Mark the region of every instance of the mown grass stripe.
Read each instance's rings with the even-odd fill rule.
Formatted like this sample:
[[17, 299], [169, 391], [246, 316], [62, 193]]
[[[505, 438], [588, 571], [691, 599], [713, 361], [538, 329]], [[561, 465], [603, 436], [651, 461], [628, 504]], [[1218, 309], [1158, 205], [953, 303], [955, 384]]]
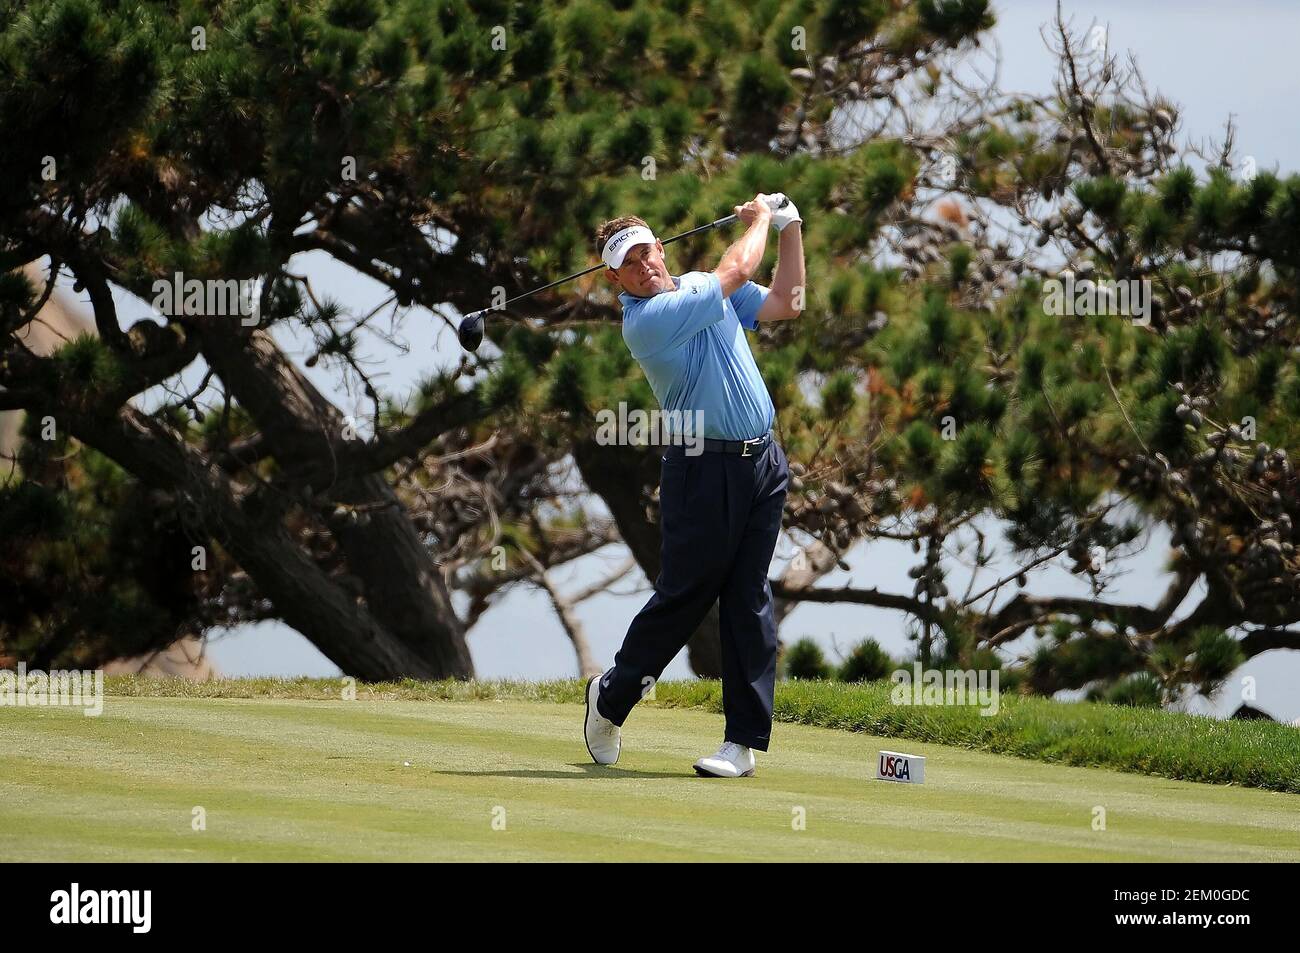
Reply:
[[[996, 715], [985, 717], [973, 706], [939, 705], [911, 706], [893, 704], [888, 683], [851, 684], [814, 681], [785, 681], [776, 686], [775, 717], [780, 721], [965, 748], [1051, 763], [1103, 768], [1182, 780], [1252, 787], [1300, 794], [1300, 728], [1260, 721], [1226, 721], [1174, 712], [1088, 703], [1064, 703], [1035, 697], [1003, 696]], [[407, 681], [355, 684], [357, 702], [392, 700], [419, 701], [523, 700], [578, 704], [582, 702], [582, 682], [572, 679], [537, 682], [499, 681]], [[109, 695], [145, 697], [228, 698], [338, 701], [343, 697], [344, 679], [234, 679], [199, 683], [122, 676], [106, 680]], [[722, 712], [721, 687], [717, 681], [695, 680], [657, 684], [653, 706]]]
[[[925, 743], [908, 745], [933, 760], [926, 786], [872, 782], [872, 759], [883, 738], [792, 724], [777, 725], [774, 751], [760, 759], [760, 776], [738, 784], [695, 779], [689, 761], [716, 742], [721, 720], [701, 711], [646, 706], [627, 726], [624, 757], [613, 770], [587, 764], [578, 731], [580, 708], [524, 701], [372, 703], [118, 697], [97, 720], [66, 710], [0, 710], [7, 745], [0, 757], [0, 855], [8, 859], [407, 860], [727, 859], [1020, 860], [1300, 860], [1300, 818], [1291, 795], [1198, 785], [1025, 761]], [[208, 810], [208, 831], [190, 831], [190, 810], [197, 804]], [[508, 830], [492, 831], [490, 815], [498, 805], [508, 812]], [[1108, 810], [1107, 830], [1091, 829], [1096, 804]], [[793, 808], [807, 811], [808, 829], [792, 830]]]

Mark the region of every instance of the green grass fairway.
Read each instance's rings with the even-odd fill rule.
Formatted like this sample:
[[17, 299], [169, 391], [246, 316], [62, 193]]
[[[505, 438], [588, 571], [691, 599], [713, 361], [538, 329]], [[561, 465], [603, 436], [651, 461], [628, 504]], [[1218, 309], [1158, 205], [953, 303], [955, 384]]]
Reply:
[[[0, 856], [3, 860], [324, 860], [1097, 860], [1300, 860], [1300, 796], [1042, 763], [954, 748], [792, 724], [775, 725], [773, 751], [759, 757], [757, 778], [732, 781], [696, 778], [690, 764], [720, 740], [722, 719], [713, 713], [641, 705], [626, 724], [622, 760], [613, 769], [591, 765], [580, 734], [581, 706], [529, 701], [338, 701], [109, 697], [100, 718], [85, 718], [78, 709], [0, 709]], [[882, 748], [928, 755], [924, 786], [872, 781], [875, 753]], [[190, 829], [195, 806], [206, 810], [206, 832]], [[1106, 810], [1106, 831], [1092, 829], [1095, 807]], [[798, 807], [806, 813], [806, 830], [791, 828]], [[504, 810], [505, 830], [492, 825]]]

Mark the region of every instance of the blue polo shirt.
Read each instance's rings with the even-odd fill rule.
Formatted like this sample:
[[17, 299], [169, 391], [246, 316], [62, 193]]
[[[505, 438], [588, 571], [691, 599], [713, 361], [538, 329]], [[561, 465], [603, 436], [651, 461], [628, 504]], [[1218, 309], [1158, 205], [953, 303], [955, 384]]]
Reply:
[[775, 417], [774, 407], [751, 352], [743, 328], [757, 329], [757, 314], [769, 291], [751, 280], [724, 299], [719, 278], [712, 272], [692, 272], [673, 278], [675, 289], [644, 298], [622, 293], [618, 296], [623, 308], [623, 336], [633, 357], [639, 362], [663, 411], [703, 412], [704, 437], [742, 441], [760, 436], [770, 431]]

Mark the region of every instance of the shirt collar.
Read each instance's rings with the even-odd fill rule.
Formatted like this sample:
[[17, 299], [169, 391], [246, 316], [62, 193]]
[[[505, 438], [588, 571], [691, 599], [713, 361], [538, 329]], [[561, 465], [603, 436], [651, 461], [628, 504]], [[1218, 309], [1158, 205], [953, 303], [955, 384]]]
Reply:
[[[617, 297], [625, 308], [630, 304], [650, 300], [650, 298], [631, 295], [625, 292], [620, 292]], [[674, 290], [679, 290], [681, 285], [681, 281], [679, 276], [670, 276], [674, 285]], [[667, 292], [660, 292], [661, 294]]]

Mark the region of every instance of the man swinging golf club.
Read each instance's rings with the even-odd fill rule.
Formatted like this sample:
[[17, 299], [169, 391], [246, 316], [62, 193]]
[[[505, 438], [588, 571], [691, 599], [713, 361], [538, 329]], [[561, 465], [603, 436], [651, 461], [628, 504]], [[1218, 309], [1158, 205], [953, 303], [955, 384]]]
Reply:
[[[660, 513], [662, 564], [653, 595], [632, 622], [611, 670], [587, 682], [585, 736], [591, 757], [599, 764], [615, 764], [621, 749], [620, 725], [693, 633], [715, 601], [719, 602], [725, 734], [720, 750], [695, 762], [696, 773], [720, 778], [754, 775], [754, 749], [767, 750], [770, 738], [777, 653], [777, 633], [767, 572], [781, 526], [788, 481], [787, 458], [770, 433], [776, 413], [744, 335], [761, 321], [794, 319], [802, 308], [805, 274], [799, 214], [794, 204], [778, 193], [758, 196], [734, 210], [748, 230], [726, 251], [715, 270], [671, 276], [663, 258], [663, 247], [643, 220], [632, 215], [601, 224], [596, 236], [608, 281], [620, 288], [624, 340], [643, 370], [668, 421], [703, 420], [703, 451], [688, 455], [683, 440], [670, 440], [661, 464]], [[751, 280], [765, 253], [769, 223], [779, 231], [778, 264], [770, 290]]]

